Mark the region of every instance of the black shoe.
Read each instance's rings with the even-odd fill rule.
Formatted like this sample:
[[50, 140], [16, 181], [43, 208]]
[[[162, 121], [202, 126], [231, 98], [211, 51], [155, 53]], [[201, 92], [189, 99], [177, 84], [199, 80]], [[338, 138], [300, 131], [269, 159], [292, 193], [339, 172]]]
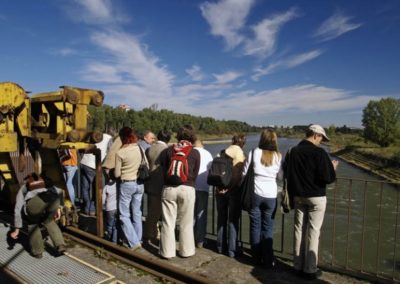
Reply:
[[32, 254], [33, 257], [39, 259], [41, 259], [43, 257], [43, 253], [39, 253], [37, 254]]
[[303, 278], [307, 280], [314, 280], [320, 278], [322, 276], [322, 272], [321, 270], [317, 270], [317, 271], [313, 273], [309, 273], [303, 272]]
[[57, 246], [57, 252], [61, 255], [65, 253], [66, 252], [66, 248], [65, 245], [61, 245]]

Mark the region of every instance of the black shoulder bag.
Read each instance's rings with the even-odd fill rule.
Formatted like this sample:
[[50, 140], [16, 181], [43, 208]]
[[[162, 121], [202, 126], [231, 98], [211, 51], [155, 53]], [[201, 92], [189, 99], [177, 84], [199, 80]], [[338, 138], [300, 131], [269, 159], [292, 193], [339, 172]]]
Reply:
[[291, 149], [289, 149], [287, 154], [286, 157], [287, 161], [284, 162], [287, 163], [286, 171], [284, 174], [284, 178], [282, 190], [281, 195], [281, 209], [282, 213], [289, 213], [293, 208], [293, 198], [290, 196], [288, 188], [288, 180], [290, 164], [290, 153]]
[[254, 186], [255, 188], [254, 179], [254, 150], [252, 150], [252, 158], [246, 174], [240, 187], [241, 195], [241, 201], [242, 209], [249, 212], [252, 206], [252, 201], [254, 193]]
[[137, 175], [137, 179], [138, 183], [142, 183], [142, 184], [147, 180], [149, 179], [150, 175], [150, 171], [145, 158], [142, 148], [139, 146], [138, 145], [141, 155], [141, 163], [138, 169]]

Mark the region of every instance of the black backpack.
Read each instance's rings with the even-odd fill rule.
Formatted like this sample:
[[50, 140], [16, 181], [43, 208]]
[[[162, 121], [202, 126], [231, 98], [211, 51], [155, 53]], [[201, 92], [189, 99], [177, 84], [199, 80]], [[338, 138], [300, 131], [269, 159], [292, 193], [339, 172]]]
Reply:
[[220, 155], [214, 158], [211, 165], [208, 175], [207, 179], [207, 183], [212, 186], [220, 187], [224, 188], [228, 188], [231, 183], [232, 179], [233, 165], [233, 159], [229, 156], [225, 154], [225, 150], [222, 150]]

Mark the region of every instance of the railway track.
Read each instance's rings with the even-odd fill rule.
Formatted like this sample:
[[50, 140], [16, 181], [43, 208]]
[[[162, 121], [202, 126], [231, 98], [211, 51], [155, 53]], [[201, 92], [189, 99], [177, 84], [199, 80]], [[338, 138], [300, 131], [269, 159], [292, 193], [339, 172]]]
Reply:
[[65, 236], [78, 243], [95, 250], [101, 248], [102, 248], [104, 252], [113, 258], [126, 264], [159, 278], [164, 282], [173, 283], [216, 283], [211, 279], [209, 279], [197, 274], [189, 272], [177, 267], [171, 265], [163, 261], [144, 255], [139, 252], [130, 250], [130, 249], [113, 243], [71, 226], [69, 226], [64, 229]]
[[[169, 264], [159, 259], [145, 255], [139, 252], [130, 250], [131, 249], [110, 242], [72, 226], [68, 226], [64, 228], [63, 233], [66, 239], [87, 248], [97, 251], [101, 250], [102, 255], [105, 255], [109, 258], [117, 260], [117, 261], [158, 279], [157, 282], [168, 283], [216, 283], [211, 279], [209, 279], [197, 274], [186, 271], [178, 267]], [[15, 281], [15, 283], [30, 283], [19, 280], [22, 279], [14, 272], [7, 268], [8, 265], [0, 265], [2, 272]], [[10, 216], [4, 217], [3, 212], [0, 217], [0, 222], [8, 228], [10, 225]], [[33, 262], [38, 261], [32, 257], [31, 261]], [[89, 265], [97, 266], [96, 264], [92, 264], [89, 260]], [[17, 256], [23, 252], [19, 251], [17, 255]], [[117, 281], [112, 283], [122, 283]], [[30, 259], [28, 255], [28, 262]]]

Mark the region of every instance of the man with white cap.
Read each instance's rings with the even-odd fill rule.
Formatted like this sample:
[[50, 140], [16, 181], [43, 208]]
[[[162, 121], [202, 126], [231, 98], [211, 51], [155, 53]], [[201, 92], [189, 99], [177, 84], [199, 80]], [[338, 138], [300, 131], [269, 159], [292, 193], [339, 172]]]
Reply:
[[306, 134], [306, 138], [290, 150], [286, 155], [283, 167], [288, 184], [288, 188], [290, 195], [293, 199], [295, 213], [294, 228], [294, 268], [298, 274], [307, 279], [315, 279], [320, 277], [322, 273], [317, 267], [318, 261], [318, 250], [320, 230], [323, 223], [326, 206], [326, 185], [333, 182], [336, 178], [335, 171], [338, 165], [338, 161], [332, 161], [324, 149], [319, 147], [322, 141], [329, 141], [324, 129], [320, 125], [312, 124], [307, 129]]

